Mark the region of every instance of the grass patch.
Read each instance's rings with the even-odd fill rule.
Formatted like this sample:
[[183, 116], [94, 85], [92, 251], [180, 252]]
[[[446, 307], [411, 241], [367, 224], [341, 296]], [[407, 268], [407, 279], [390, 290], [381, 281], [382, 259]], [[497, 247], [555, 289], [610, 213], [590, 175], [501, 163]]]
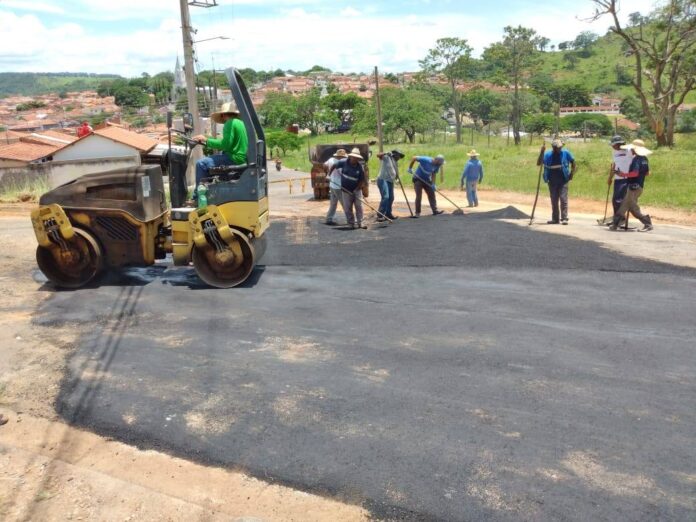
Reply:
[[34, 202], [38, 201], [41, 195], [50, 190], [49, 180], [45, 177], [41, 177], [21, 182], [10, 182], [0, 187], [0, 202], [8, 202], [12, 203], [21, 202]]
[[[658, 149], [650, 156], [651, 174], [646, 183], [646, 189], [641, 199], [642, 203], [653, 206], [696, 210], [696, 134], [683, 134], [676, 137], [677, 144], [674, 149]], [[484, 177], [483, 186], [508, 191], [527, 193], [535, 193], [539, 169], [536, 165], [541, 139], [536, 137], [531, 143], [528, 136], [520, 146], [508, 145], [506, 139], [492, 136], [489, 147], [487, 135], [474, 133], [474, 146], [480, 154], [484, 167]], [[611, 162], [611, 150], [607, 139], [568, 142], [567, 147], [575, 156], [578, 170], [571, 184], [571, 195], [604, 201], [607, 188], [606, 180]], [[445, 143], [441, 134], [427, 143], [410, 145], [402, 143], [385, 145], [386, 150], [399, 147], [408, 157], [401, 161], [401, 170], [404, 183], [410, 185], [410, 177], [405, 171], [411, 156], [444, 154], [446, 158], [444, 182], [438, 177], [438, 188], [459, 188], [461, 173], [468, 158], [465, 154], [472, 148], [468, 130], [464, 135], [464, 144], [457, 145], [450, 135]], [[289, 153], [281, 159], [286, 167], [308, 172], [311, 168], [305, 141], [302, 150]], [[348, 135], [322, 135], [310, 138], [309, 143], [366, 142], [367, 136], [355, 137]], [[369, 162], [372, 179], [377, 176], [379, 166], [377, 158], [373, 155]], [[648, 147], [655, 145], [648, 142]], [[373, 152], [378, 150], [374, 145]]]

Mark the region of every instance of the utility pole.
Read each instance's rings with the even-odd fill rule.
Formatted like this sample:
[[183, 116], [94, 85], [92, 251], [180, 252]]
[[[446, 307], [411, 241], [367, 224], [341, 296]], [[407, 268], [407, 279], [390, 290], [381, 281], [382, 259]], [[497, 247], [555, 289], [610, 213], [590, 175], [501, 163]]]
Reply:
[[200, 119], [197, 100], [196, 84], [193, 55], [193, 40], [191, 35], [192, 29], [191, 25], [188, 0], [180, 0], [181, 21], [184, 55], [184, 66], [187, 94], [188, 108], [193, 117], [194, 127], [194, 135], [201, 134], [201, 130]]
[[378, 142], [379, 148], [379, 152], [382, 153], [384, 149], [383, 146], [383, 138], [382, 119], [381, 104], [379, 88], [379, 80], [378, 69], [375, 65], [374, 72], [376, 91], [375, 95], [376, 97], [377, 125]]

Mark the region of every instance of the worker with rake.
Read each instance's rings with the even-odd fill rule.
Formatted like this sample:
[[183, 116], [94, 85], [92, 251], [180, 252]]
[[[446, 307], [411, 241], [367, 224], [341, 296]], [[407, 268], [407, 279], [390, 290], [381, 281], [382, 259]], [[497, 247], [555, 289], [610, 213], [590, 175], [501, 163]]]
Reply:
[[400, 150], [395, 150], [385, 153], [378, 153], [377, 155], [381, 162], [379, 174], [377, 178], [377, 184], [381, 197], [381, 201], [378, 210], [377, 222], [382, 222], [388, 219], [394, 220], [398, 218], [394, 216], [392, 210], [394, 199], [394, 187], [395, 181], [398, 175], [398, 167], [397, 162], [405, 156]]
[[[438, 209], [435, 195], [436, 187], [435, 182], [437, 173], [445, 163], [445, 159], [443, 155], [438, 155], [434, 158], [427, 156], [414, 156], [409, 164], [408, 171], [413, 177], [414, 188], [416, 193], [415, 204], [415, 216], [420, 216], [421, 210], [422, 192], [426, 192], [433, 215], [438, 215], [444, 212]], [[419, 165], [414, 174], [413, 167], [417, 161]]]

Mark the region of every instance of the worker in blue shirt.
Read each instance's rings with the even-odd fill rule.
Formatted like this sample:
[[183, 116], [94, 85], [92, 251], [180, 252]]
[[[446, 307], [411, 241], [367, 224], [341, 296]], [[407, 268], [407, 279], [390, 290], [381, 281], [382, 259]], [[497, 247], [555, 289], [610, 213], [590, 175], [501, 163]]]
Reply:
[[[427, 156], [414, 156], [409, 164], [408, 171], [413, 177], [414, 188], [416, 193], [415, 204], [415, 215], [420, 217], [421, 209], [422, 191], [426, 192], [433, 215], [438, 215], [444, 212], [437, 209], [437, 204], [435, 194], [436, 185], [435, 184], [437, 173], [444, 164], [445, 160], [443, 155], [438, 155], [434, 158]], [[419, 165], [415, 173], [413, 171], [413, 166], [417, 161]]]
[[[558, 137], [552, 141], [552, 150], [544, 153], [546, 146], [542, 147], [543, 158], [540, 156], [537, 162], [537, 166], [544, 165], [544, 171], [543, 178], [549, 187], [552, 210], [552, 219], [546, 223], [568, 225], [568, 184], [572, 179], [576, 170], [576, 164], [573, 155], [567, 150], [563, 149], [564, 143]], [[559, 211], [559, 201], [560, 203], [560, 214]]]
[[467, 154], [470, 159], [466, 164], [460, 180], [460, 190], [463, 190], [466, 184], [466, 191], [469, 208], [470, 207], [478, 206], [477, 187], [478, 183], [482, 182], [483, 176], [483, 166], [479, 159], [479, 155], [475, 149], [473, 149]]

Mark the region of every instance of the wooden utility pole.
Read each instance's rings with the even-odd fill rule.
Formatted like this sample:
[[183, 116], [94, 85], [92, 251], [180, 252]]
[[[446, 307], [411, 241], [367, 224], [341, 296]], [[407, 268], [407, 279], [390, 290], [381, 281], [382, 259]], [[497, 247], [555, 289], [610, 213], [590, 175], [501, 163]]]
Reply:
[[378, 140], [379, 152], [382, 153], [384, 149], [383, 146], [383, 127], [380, 96], [379, 87], [379, 80], [378, 69], [375, 65], [374, 72], [376, 90], [375, 94], [376, 98], [377, 124], [377, 136]]

